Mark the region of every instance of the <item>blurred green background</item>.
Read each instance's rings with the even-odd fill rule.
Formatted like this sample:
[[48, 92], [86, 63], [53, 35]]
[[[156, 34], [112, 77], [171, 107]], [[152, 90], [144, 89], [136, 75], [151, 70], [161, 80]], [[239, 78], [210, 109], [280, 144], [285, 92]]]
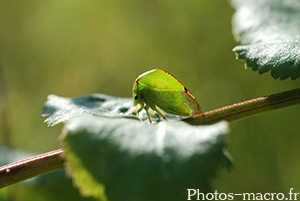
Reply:
[[[59, 148], [57, 140], [61, 127], [48, 128], [40, 116], [47, 95], [54, 94], [66, 97], [75, 97], [95, 93], [100, 93], [130, 98], [133, 81], [139, 74], [154, 68], [161, 68], [173, 74], [195, 95], [203, 110], [207, 111], [246, 100], [299, 87], [299, 81], [287, 80], [283, 81], [273, 80], [269, 73], [259, 75], [251, 70], [245, 70], [242, 62], [236, 61], [232, 48], [239, 44], [234, 41], [231, 30], [231, 18], [234, 12], [229, 2], [222, 0], [207, 1], [201, 0], [175, 1], [171, 0], [115, 0], [111, 1], [91, 0], [64, 0], [60, 1], [38, 0], [16, 1], [0, 0], [0, 27], [1, 97], [1, 110], [3, 114], [0, 118], [1, 144], [8, 144], [13, 147], [40, 153]], [[235, 160], [235, 167], [231, 172], [221, 171], [220, 176], [214, 180], [215, 189], [225, 193], [262, 192], [277, 192], [288, 193], [290, 188], [294, 188], [294, 192], [300, 192], [299, 129], [297, 125], [300, 118], [300, 107], [297, 105], [232, 123], [228, 149]]]

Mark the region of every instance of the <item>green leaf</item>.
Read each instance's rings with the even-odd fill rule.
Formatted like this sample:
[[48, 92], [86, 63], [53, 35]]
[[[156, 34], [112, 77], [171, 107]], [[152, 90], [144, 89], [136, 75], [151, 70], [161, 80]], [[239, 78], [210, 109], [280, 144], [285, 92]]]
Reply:
[[279, 79], [283, 80], [289, 77], [294, 80], [300, 77], [300, 42], [281, 42], [277, 42], [267, 43], [260, 43], [252, 45], [235, 47], [233, 50], [237, 53], [237, 58], [242, 60], [244, 59], [246, 60], [245, 65], [247, 67], [252, 67], [252, 71], [257, 71], [262, 74], [271, 70], [271, 74], [274, 79]]
[[211, 191], [210, 181], [217, 173], [221, 166], [231, 167], [231, 159], [225, 149], [226, 145], [226, 138], [225, 134], [228, 130], [227, 122], [222, 122], [208, 126], [193, 126], [181, 121], [164, 121], [154, 124], [143, 123], [135, 119], [121, 118], [110, 118], [99, 116], [88, 115], [71, 119], [66, 122], [60, 139], [64, 149], [67, 168], [73, 179], [75, 184], [80, 190], [83, 195], [96, 197], [102, 200], [120, 200], [124, 201], [155, 200], [187, 200], [187, 189], [192, 188], [198, 189], [203, 193]]
[[294, 80], [300, 77], [300, 26], [300, 2], [296, 0], [282, 1], [284, 0], [263, 0], [259, 1], [253, 0], [232, 0], [233, 6], [236, 10], [236, 12], [233, 17], [233, 31], [236, 40], [245, 44], [250, 44], [252, 45], [238, 46], [233, 49], [236, 53], [238, 59], [245, 60], [246, 64], [246, 67], [250, 67], [261, 74], [271, 70], [271, 74], [274, 79], [279, 79], [283, 80], [289, 77]]
[[195, 126], [179, 121], [183, 117], [167, 114], [168, 121], [163, 120], [157, 115], [151, 117], [160, 123], [148, 124], [147, 114], [143, 111], [140, 116], [144, 122], [138, 120], [131, 112], [134, 108], [132, 98], [121, 98], [97, 94], [72, 99], [50, 95], [44, 107], [43, 116], [50, 116], [45, 120], [50, 126], [66, 121], [60, 139], [64, 148], [67, 170], [72, 175], [75, 185], [79, 187], [82, 195], [93, 196], [101, 200], [178, 200], [187, 199], [187, 188], [194, 188], [204, 192], [212, 191], [210, 182], [222, 165], [229, 169], [232, 164], [232, 159], [225, 149], [226, 145], [226, 138], [224, 134], [228, 131], [227, 123], [223, 122], [208, 126]]
[[[99, 115], [109, 117], [124, 117], [137, 118], [132, 112], [134, 109], [133, 102], [133, 98], [123, 98], [110, 96], [102, 94], [94, 94], [86, 96], [75, 98], [69, 98], [61, 97], [54, 95], [49, 95], [47, 101], [44, 105], [42, 116], [48, 117], [45, 121], [49, 126], [53, 126], [60, 123], [75, 117], [91, 114], [95, 115]], [[166, 118], [176, 120], [182, 119], [182, 117], [170, 114], [166, 114]], [[148, 121], [148, 119], [145, 111], [140, 112], [140, 119], [144, 121]], [[151, 115], [152, 119], [158, 122], [163, 119], [158, 115]]]
[[102, 94], [94, 94], [86, 96], [75, 98], [67, 98], [61, 97], [54, 95], [49, 95], [47, 101], [44, 105], [44, 109], [42, 116], [50, 116], [44, 121], [50, 126], [52, 126], [70, 119], [74, 117], [90, 114], [98, 115], [113, 116], [118, 117], [116, 116], [124, 115], [124, 116], [132, 114], [130, 109], [133, 109], [132, 104], [132, 99], [126, 98], [122, 98], [114, 97]]

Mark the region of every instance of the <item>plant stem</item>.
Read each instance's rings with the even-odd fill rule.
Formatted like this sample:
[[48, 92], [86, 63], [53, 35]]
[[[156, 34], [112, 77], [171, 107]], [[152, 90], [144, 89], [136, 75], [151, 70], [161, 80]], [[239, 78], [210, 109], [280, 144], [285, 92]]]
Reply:
[[[235, 104], [211, 111], [192, 117], [182, 120], [192, 124], [196, 125], [207, 124], [212, 124], [224, 120], [226, 120], [230, 122], [242, 119], [268, 111], [277, 109], [289, 106], [300, 103], [300, 88], [280, 93], [258, 98]], [[44, 174], [58, 170], [63, 168], [64, 161], [62, 156], [63, 154], [63, 149], [59, 149], [49, 152], [23, 160], [0, 167], [0, 189], [9, 185], [35, 177]]]
[[207, 125], [215, 123], [224, 120], [230, 122], [238, 120], [263, 113], [268, 111], [277, 109], [293, 105], [300, 103], [300, 88], [280, 93], [258, 98], [235, 104], [218, 109], [207, 112], [199, 115], [188, 118], [183, 120], [184, 121], [194, 125]]
[[58, 170], [63, 168], [63, 165], [64, 161], [62, 157], [63, 151], [62, 149], [57, 149], [59, 150], [56, 150], [39, 155], [26, 159], [16, 162], [0, 167], [0, 189], [9, 185], [15, 184], [15, 183], [29, 179], [37, 176]]

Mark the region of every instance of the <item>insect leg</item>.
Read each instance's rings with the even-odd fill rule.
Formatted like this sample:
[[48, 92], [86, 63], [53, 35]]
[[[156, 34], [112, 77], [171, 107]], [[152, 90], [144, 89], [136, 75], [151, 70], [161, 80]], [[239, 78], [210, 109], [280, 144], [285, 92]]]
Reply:
[[157, 106], [156, 104], [155, 107], [155, 111], [160, 115], [166, 120], [167, 120], [166, 116], [163, 114]]
[[153, 115], [153, 116], [156, 115], [156, 111], [151, 108], [150, 108]]
[[[139, 117], [139, 113], [143, 110], [145, 106], [140, 104], [138, 105], [137, 106], [132, 112], [135, 113], [137, 113], [137, 117]], [[140, 107], [138, 110], [139, 105]]]
[[131, 112], [136, 113], [137, 112], [139, 105], [135, 106], [137, 107]]
[[149, 123], [153, 123], [152, 122], [150, 115], [148, 111], [149, 110], [149, 106], [147, 106], [144, 108], [147, 114], [149, 121]]

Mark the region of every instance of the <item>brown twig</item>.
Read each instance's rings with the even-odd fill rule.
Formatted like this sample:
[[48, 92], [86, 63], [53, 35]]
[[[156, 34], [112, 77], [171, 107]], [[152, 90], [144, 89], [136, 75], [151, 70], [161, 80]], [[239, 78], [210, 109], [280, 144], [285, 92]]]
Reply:
[[33, 157], [16, 162], [0, 167], [0, 189], [9, 185], [15, 184], [15, 183], [29, 179], [37, 176], [58, 170], [63, 168], [63, 165], [64, 161], [62, 156], [63, 152], [62, 148], [57, 150], [51, 151], [40, 155], [34, 156]]
[[224, 107], [219, 109], [213, 110], [199, 115], [188, 118], [182, 120], [194, 125], [207, 125], [215, 123], [224, 120], [230, 122], [243, 119], [269, 111], [282, 108], [300, 103], [300, 88], [295, 89], [279, 93], [257, 98], [243, 102]]
[[[300, 89], [296, 89], [288, 91], [258, 98], [239, 103], [208, 112], [189, 118], [183, 120], [189, 123], [197, 125], [202, 124], [211, 124], [222, 120], [233, 121], [238, 120], [265, 112], [289, 106], [300, 103]], [[64, 159], [62, 158], [63, 153], [63, 149], [56, 150], [13, 163], [0, 167], [0, 188], [10, 185], [44, 174], [58, 170], [63, 168]]]

